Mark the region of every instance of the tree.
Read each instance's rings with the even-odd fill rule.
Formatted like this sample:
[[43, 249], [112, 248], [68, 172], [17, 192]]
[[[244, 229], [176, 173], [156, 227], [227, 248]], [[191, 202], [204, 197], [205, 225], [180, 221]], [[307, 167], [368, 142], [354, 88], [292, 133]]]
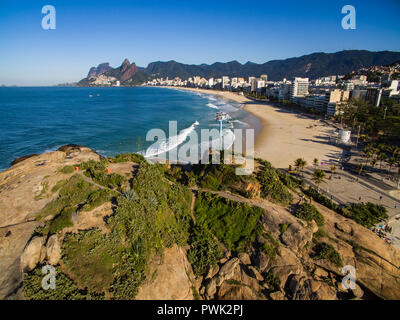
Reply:
[[298, 174], [300, 174], [302, 170], [303, 170], [307, 163], [303, 158], [299, 158], [295, 160], [295, 166], [298, 172]]
[[336, 166], [332, 165], [330, 168], [331, 172], [331, 174], [330, 178], [331, 180], [336, 170]]
[[320, 183], [325, 182], [324, 180], [326, 175], [325, 176], [325, 172], [322, 170], [315, 170], [313, 174], [313, 178], [312, 179], [319, 187]]
[[385, 152], [381, 152], [380, 154], [379, 152], [378, 159], [380, 162], [380, 169], [382, 169], [382, 162], [385, 161], [386, 161], [387, 157], [386, 153]]
[[314, 158], [313, 163], [316, 168], [317, 168], [319, 164], [319, 160], [316, 158]]

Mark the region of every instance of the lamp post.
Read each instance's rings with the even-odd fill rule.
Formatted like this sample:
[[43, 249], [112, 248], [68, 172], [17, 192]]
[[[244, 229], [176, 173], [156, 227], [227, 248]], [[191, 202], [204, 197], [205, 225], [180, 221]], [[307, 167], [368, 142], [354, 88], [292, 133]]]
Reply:
[[220, 152], [222, 149], [222, 138], [223, 120], [227, 120], [227, 114], [223, 112], [220, 112], [216, 113], [216, 119], [219, 123], [220, 139]]

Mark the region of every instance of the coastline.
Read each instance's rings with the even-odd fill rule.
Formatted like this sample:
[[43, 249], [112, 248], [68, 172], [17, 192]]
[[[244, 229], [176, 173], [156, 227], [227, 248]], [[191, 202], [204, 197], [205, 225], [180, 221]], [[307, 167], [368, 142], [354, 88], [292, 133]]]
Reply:
[[244, 105], [243, 109], [258, 119], [262, 127], [260, 131], [256, 136], [255, 146], [255, 157], [259, 157], [268, 161], [275, 167], [287, 169], [289, 165], [292, 165], [296, 159], [301, 157], [305, 159], [309, 165], [313, 163], [313, 159], [317, 157], [320, 162], [325, 162], [336, 160], [341, 154], [341, 149], [329, 143], [329, 133], [333, 128], [326, 125], [318, 120], [314, 120], [304, 116], [300, 113], [296, 113], [267, 103], [259, 103], [239, 94], [231, 92], [192, 88], [163, 86], [166, 88], [196, 92], [213, 95], [217, 95], [221, 98], [234, 101]]

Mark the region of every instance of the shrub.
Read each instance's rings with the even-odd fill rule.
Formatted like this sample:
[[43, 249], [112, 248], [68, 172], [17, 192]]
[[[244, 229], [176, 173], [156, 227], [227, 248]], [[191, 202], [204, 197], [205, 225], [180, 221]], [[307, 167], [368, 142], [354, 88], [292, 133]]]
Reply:
[[361, 203], [362, 204], [354, 203], [349, 205], [341, 209], [340, 211], [342, 215], [353, 220], [362, 225], [368, 228], [371, 228], [381, 221], [388, 219], [387, 210], [384, 206], [374, 204], [369, 202], [365, 204]]
[[272, 293], [280, 290], [280, 287], [281, 283], [279, 278], [274, 274], [270, 271], [268, 271], [265, 276], [264, 281], [264, 285], [265, 283], [268, 287], [268, 292]]
[[316, 207], [308, 203], [304, 203], [300, 205], [300, 207], [296, 210], [295, 215], [296, 217], [302, 219], [306, 221], [309, 221], [314, 220], [317, 224], [319, 226], [323, 226], [324, 224], [324, 218], [322, 214], [318, 211]]
[[56, 192], [68, 182], [68, 180], [64, 179], [65, 180], [60, 180], [52, 187], [51, 191], [54, 193]]
[[98, 295], [91, 293], [86, 290], [80, 290], [74, 282], [66, 275], [61, 271], [60, 267], [56, 267], [56, 289], [44, 290], [41, 283], [44, 276], [41, 271], [41, 266], [39, 266], [30, 272], [24, 274], [23, 281], [23, 287], [24, 297], [30, 300], [85, 300], [104, 299], [104, 295]]
[[217, 237], [220, 241], [224, 243], [228, 249], [239, 252], [254, 241], [255, 237], [261, 232], [261, 225], [258, 224], [259, 219], [264, 212], [264, 210], [258, 207], [251, 207], [246, 204], [229, 200], [204, 192], [200, 192], [195, 203], [195, 215], [197, 223], [204, 225], [205, 228], [209, 228]]
[[126, 162], [132, 162], [140, 164], [141, 162], [146, 161], [144, 157], [142, 155], [135, 153], [125, 153], [123, 154], [119, 154], [114, 157], [110, 157], [109, 159], [110, 161], [115, 163]]
[[116, 197], [117, 193], [107, 189], [101, 189], [97, 191], [96, 191], [89, 195], [86, 202], [80, 209], [82, 211], [90, 211], [100, 206], [105, 203], [110, 201], [114, 198]]
[[303, 191], [306, 195], [310, 197], [315, 201], [319, 203], [328, 208], [337, 212], [339, 209], [338, 205], [331, 200], [327, 197], [321, 193], [317, 193], [319, 192], [315, 189], [316, 188], [310, 187], [306, 190], [303, 190]]
[[69, 174], [74, 172], [74, 167], [71, 165], [67, 165], [63, 167], [60, 171], [61, 173], [65, 174]]
[[99, 188], [84, 180], [79, 174], [75, 174], [62, 186], [59, 192], [58, 198], [47, 204], [40, 212], [37, 216], [37, 219], [40, 220], [47, 216], [51, 215], [55, 216], [59, 214], [64, 208], [69, 207], [73, 207], [85, 201], [90, 194]]
[[261, 249], [267, 256], [271, 258], [271, 260], [275, 259], [280, 243], [276, 240], [275, 239], [269, 231], [268, 231], [263, 234], [263, 235], [267, 241], [261, 245]]
[[281, 234], [285, 233], [288, 227], [288, 225], [286, 224], [280, 224], [279, 226]]
[[270, 163], [266, 161], [258, 161], [263, 165], [257, 173], [257, 179], [261, 185], [261, 195], [265, 198], [270, 199], [271, 201], [280, 203], [284, 204], [288, 204], [292, 202], [293, 198], [286, 186], [282, 182], [280, 178], [280, 174], [278, 170], [272, 167]]
[[209, 266], [215, 266], [220, 258], [222, 257], [222, 252], [217, 242], [212, 234], [206, 229], [199, 226], [193, 227], [193, 232], [190, 241], [190, 248], [188, 252], [188, 259], [192, 266], [195, 275], [198, 276], [204, 275], [206, 273]]
[[315, 252], [314, 259], [319, 260], [325, 260], [329, 261], [335, 265], [339, 267], [343, 267], [343, 264], [341, 256], [335, 249], [332, 245], [325, 243], [319, 243], [315, 248]]

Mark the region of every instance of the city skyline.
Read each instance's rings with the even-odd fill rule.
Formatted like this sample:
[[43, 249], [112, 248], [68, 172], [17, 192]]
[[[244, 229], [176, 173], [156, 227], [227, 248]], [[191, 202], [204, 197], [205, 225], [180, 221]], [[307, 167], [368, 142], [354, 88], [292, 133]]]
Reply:
[[[352, 1], [352, 5], [356, 8], [356, 30], [344, 30], [341, 26], [341, 21], [344, 16], [340, 11], [347, 2], [323, 3], [312, 1], [299, 4], [293, 1], [280, 4], [269, 2], [254, 2], [252, 6], [243, 6], [240, 2], [206, 3], [196, 4], [179, 1], [142, 3], [122, 1], [115, 5], [102, 1], [87, 1], [83, 4], [77, 1], [62, 2], [54, 0], [50, 3], [19, 1], [15, 3], [4, 1], [0, 6], [0, 37], [6, 50], [0, 51], [0, 84], [11, 85], [53, 85], [59, 83], [77, 81], [86, 75], [89, 67], [108, 61], [112, 67], [118, 66], [125, 57], [143, 68], [153, 61], [163, 61], [174, 60], [182, 63], [195, 64], [233, 61], [262, 63], [272, 60], [296, 57], [316, 52], [332, 52], [355, 49], [377, 51], [384, 50], [399, 51], [400, 23], [395, 19], [400, 5], [397, 1], [371, 2]], [[43, 30], [41, 26], [42, 15], [41, 10], [46, 3], [56, 7], [56, 30]], [[370, 24], [371, 19], [376, 22]]]

